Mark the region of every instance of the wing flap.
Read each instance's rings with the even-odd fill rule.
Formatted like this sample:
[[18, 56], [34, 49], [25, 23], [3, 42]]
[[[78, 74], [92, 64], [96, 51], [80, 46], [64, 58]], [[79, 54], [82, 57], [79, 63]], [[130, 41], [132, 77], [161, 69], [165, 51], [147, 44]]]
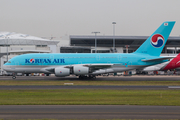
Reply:
[[90, 67], [89, 68], [94, 71], [95, 70], [103, 69], [108, 68], [109, 68], [113, 65], [115, 64], [85, 64], [82, 66], [86, 67]]

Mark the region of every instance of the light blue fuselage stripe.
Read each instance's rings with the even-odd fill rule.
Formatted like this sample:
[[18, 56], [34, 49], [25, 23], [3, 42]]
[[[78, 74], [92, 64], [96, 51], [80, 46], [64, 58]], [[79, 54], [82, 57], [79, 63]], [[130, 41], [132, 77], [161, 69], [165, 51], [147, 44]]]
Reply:
[[[37, 53], [39, 54], [26, 54], [18, 56], [15, 57], [10, 60], [10, 63], [6, 63], [5, 65], [9, 65], [30, 66], [36, 66], [41, 65], [45, 66], [60, 65], [65, 65], [84, 64], [112, 64], [129, 65], [152, 65], [160, 63], [167, 61], [168, 60], [162, 60], [154, 62], [144, 62], [140, 60], [143, 59], [152, 59], [155, 57], [142, 54], [136, 54], [132, 53], [128, 54], [110, 53], [80, 53], [70, 54], [72, 53], [66, 54], [61, 53], [59, 54], [41, 54]], [[31, 63], [30, 60], [32, 59], [35, 61]]]

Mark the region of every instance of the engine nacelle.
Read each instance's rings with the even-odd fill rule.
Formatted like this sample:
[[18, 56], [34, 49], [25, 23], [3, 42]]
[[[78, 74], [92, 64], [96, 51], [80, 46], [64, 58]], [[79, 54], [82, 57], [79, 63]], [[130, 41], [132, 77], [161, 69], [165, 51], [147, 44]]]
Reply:
[[77, 65], [73, 67], [74, 74], [77, 75], [87, 75], [89, 72], [89, 67], [85, 67], [81, 65]]
[[71, 69], [62, 67], [59, 67], [55, 68], [55, 75], [58, 77], [62, 77], [71, 75], [70, 74], [70, 70]]

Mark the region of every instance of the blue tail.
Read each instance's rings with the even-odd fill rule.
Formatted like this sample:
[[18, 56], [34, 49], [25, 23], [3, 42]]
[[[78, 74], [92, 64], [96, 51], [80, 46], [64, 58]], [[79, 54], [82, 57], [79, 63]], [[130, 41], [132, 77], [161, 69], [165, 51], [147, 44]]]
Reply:
[[139, 53], [148, 54], [154, 56], [160, 56], [161, 53], [165, 45], [168, 38], [175, 23], [175, 21], [167, 21], [169, 22], [165, 22], [149, 37], [137, 50], [133, 53]]

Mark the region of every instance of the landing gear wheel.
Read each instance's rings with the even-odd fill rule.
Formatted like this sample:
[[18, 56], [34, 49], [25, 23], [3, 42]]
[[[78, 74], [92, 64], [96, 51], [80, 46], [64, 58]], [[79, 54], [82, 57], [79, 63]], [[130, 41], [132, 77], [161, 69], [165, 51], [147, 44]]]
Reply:
[[79, 79], [86, 79], [87, 77], [88, 76], [81, 75], [80, 74]]
[[13, 74], [12, 79], [16, 79], [16, 73], [14, 72], [13, 71], [12, 76]]
[[92, 79], [93, 77], [93, 75], [89, 75], [89, 79]]
[[89, 79], [95, 79], [97, 77], [94, 75], [89, 75]]
[[84, 78], [80, 75], [79, 78], [80, 79]]

